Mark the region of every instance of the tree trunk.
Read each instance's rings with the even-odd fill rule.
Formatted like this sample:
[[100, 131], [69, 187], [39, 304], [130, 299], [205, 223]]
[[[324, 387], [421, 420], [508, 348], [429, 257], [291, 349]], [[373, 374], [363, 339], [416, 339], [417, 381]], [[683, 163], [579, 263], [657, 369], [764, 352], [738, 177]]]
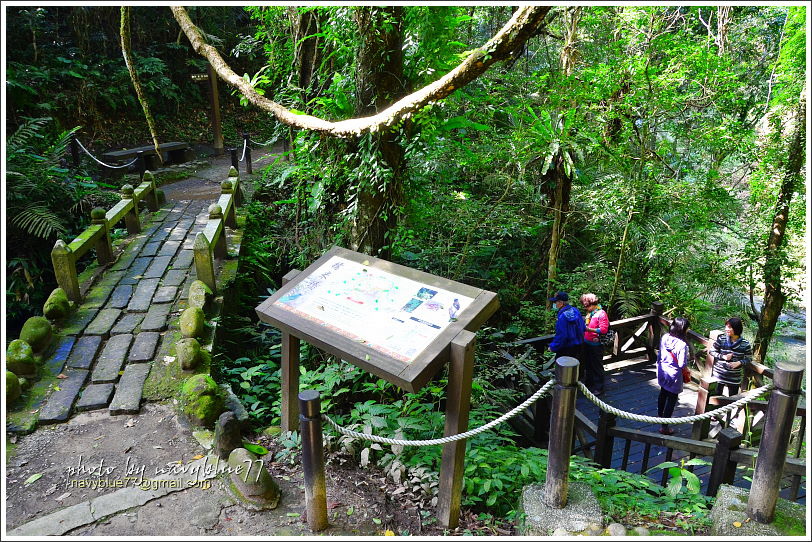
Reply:
[[782, 173], [782, 180], [765, 252], [765, 260], [763, 274], [765, 293], [754, 345], [754, 361], [761, 363], [766, 359], [766, 353], [778, 319], [782, 311], [786, 297], [782, 290], [782, 266], [786, 227], [789, 219], [789, 211], [792, 198], [803, 178], [800, 173], [804, 163], [806, 112], [806, 87], [804, 87], [797, 106], [793, 110], [789, 120], [792, 124], [787, 142], [785, 158], [779, 169]]
[[[403, 23], [404, 11], [401, 6], [388, 7], [359, 7], [354, 11], [361, 42], [358, 54], [358, 65], [356, 77], [357, 98], [356, 107], [357, 116], [373, 115], [387, 107], [406, 93], [403, 77]], [[397, 133], [391, 129], [379, 132], [373, 136], [385, 168], [389, 174], [385, 179], [375, 179], [370, 184], [359, 188], [356, 217], [353, 229], [353, 248], [360, 252], [389, 257], [389, 251], [380, 252], [389, 243], [385, 235], [397, 225], [399, 208], [403, 201], [404, 152], [397, 140]]]
[[321, 26], [321, 18], [318, 11], [314, 10], [299, 12], [298, 8], [291, 7], [289, 12], [292, 24], [294, 40], [296, 44], [295, 61], [298, 77], [298, 84], [302, 91], [303, 102], [306, 103], [318, 94], [316, 76], [317, 70], [322, 61], [322, 49], [318, 33]]
[[[553, 172], [553, 176], [555, 180], [555, 194], [553, 204], [554, 219], [551, 234], [550, 246], [548, 253], [547, 273], [548, 293], [550, 298], [555, 293], [557, 277], [557, 266], [561, 243], [564, 233], [564, 229], [569, 208], [572, 179], [564, 170], [561, 156], [555, 158], [556, 163]], [[547, 299], [546, 307], [550, 310], [552, 303]]]

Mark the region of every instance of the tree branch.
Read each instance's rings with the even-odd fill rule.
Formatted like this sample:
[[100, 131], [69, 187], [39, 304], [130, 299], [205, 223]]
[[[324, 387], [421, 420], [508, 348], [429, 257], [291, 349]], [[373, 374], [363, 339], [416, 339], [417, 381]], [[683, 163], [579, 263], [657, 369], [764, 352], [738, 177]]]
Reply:
[[209, 61], [221, 79], [240, 91], [248, 101], [258, 107], [275, 115], [280, 122], [297, 128], [324, 133], [339, 137], [354, 137], [363, 133], [383, 130], [408, 117], [430, 103], [444, 98], [482, 74], [495, 62], [509, 58], [514, 51], [545, 26], [544, 18], [552, 8], [548, 6], [527, 6], [519, 8], [509, 22], [481, 48], [475, 50], [453, 70], [438, 80], [407, 96], [375, 115], [334, 122], [308, 115], [297, 115], [281, 105], [258, 94], [250, 84], [232, 70], [213, 46], [206, 43], [201, 32], [190, 19], [184, 7], [172, 5], [171, 9], [180, 27], [189, 39], [194, 50]]

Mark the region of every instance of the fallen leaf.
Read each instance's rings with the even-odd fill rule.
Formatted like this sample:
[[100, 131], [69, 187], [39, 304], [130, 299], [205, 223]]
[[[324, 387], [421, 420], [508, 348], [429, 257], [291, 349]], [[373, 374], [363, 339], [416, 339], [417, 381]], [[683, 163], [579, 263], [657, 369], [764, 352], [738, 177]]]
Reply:
[[383, 532], [384, 536], [395, 536], [395, 534], [392, 530], [388, 530], [388, 529]]
[[382, 522], [382, 520], [378, 518], [372, 518], [372, 520], [376, 525], [380, 525]]
[[293, 512], [289, 512], [285, 515], [288, 517], [300, 517], [300, 514], [298, 513]]
[[193, 455], [192, 460], [196, 460], [201, 459], [204, 457], [202, 454], [198, 454], [194, 456]]
[[62, 389], [58, 386], [54, 386], [54, 391], [59, 391]]
[[260, 445], [255, 444], [246, 442], [243, 442], [243, 447], [249, 451], [261, 456], [267, 454], [268, 450], [264, 447]]
[[130, 418], [125, 424], [124, 423], [125, 427], [132, 427], [136, 424], [136, 420], [134, 418]]
[[352, 506], [350, 506], [347, 510], [346, 512], [347, 516], [351, 516], [354, 512], [354, 507]]
[[65, 379], [69, 377], [63, 373], [60, 373], [60, 374], [55, 377], [59, 379]]
[[42, 477], [43, 473], [36, 473], [24, 481], [24, 486], [27, 486], [35, 482]]
[[71, 493], [70, 492], [66, 492], [55, 498], [54, 500], [59, 501], [61, 501], [65, 499], [71, 495]]
[[742, 523], [738, 521], [734, 521], [733, 524], [733, 526], [738, 528], [741, 527], [742, 527]]
[[362, 265], [367, 266], [369, 265], [369, 260], [364, 260], [362, 263]]
[[105, 435], [101, 435], [99, 436], [94, 438], [94, 440], [98, 440], [104, 438]]
[[158, 445], [154, 445], [153, 448], [156, 449], [162, 449], [162, 446]]
[[341, 505], [341, 503], [339, 502], [328, 502], [327, 504], [327, 508], [329, 509], [333, 509]]

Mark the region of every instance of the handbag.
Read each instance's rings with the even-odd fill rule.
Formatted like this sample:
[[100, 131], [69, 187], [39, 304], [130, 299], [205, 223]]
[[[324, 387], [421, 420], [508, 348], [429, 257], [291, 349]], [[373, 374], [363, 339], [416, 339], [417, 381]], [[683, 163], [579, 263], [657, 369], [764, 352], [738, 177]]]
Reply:
[[599, 334], [599, 340], [602, 346], [610, 346], [614, 344], [616, 332], [609, 328], [605, 334]]
[[[690, 370], [687, 365], [682, 367], [682, 373], [683, 383], [691, 383], [691, 374]], [[669, 350], [669, 354], [671, 355], [673, 360], [676, 365], [677, 362], [677, 358], [675, 353]]]

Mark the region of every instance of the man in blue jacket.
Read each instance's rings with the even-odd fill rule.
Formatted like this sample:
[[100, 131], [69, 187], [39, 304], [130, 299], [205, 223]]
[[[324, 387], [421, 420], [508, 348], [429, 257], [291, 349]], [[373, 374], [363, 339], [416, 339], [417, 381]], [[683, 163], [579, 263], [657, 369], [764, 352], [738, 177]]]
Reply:
[[548, 348], [556, 354], [556, 359], [563, 356], [569, 356], [581, 360], [581, 353], [585, 329], [585, 321], [578, 309], [568, 304], [568, 293], [559, 291], [554, 297], [548, 299], [554, 303], [558, 310], [554, 338]]

